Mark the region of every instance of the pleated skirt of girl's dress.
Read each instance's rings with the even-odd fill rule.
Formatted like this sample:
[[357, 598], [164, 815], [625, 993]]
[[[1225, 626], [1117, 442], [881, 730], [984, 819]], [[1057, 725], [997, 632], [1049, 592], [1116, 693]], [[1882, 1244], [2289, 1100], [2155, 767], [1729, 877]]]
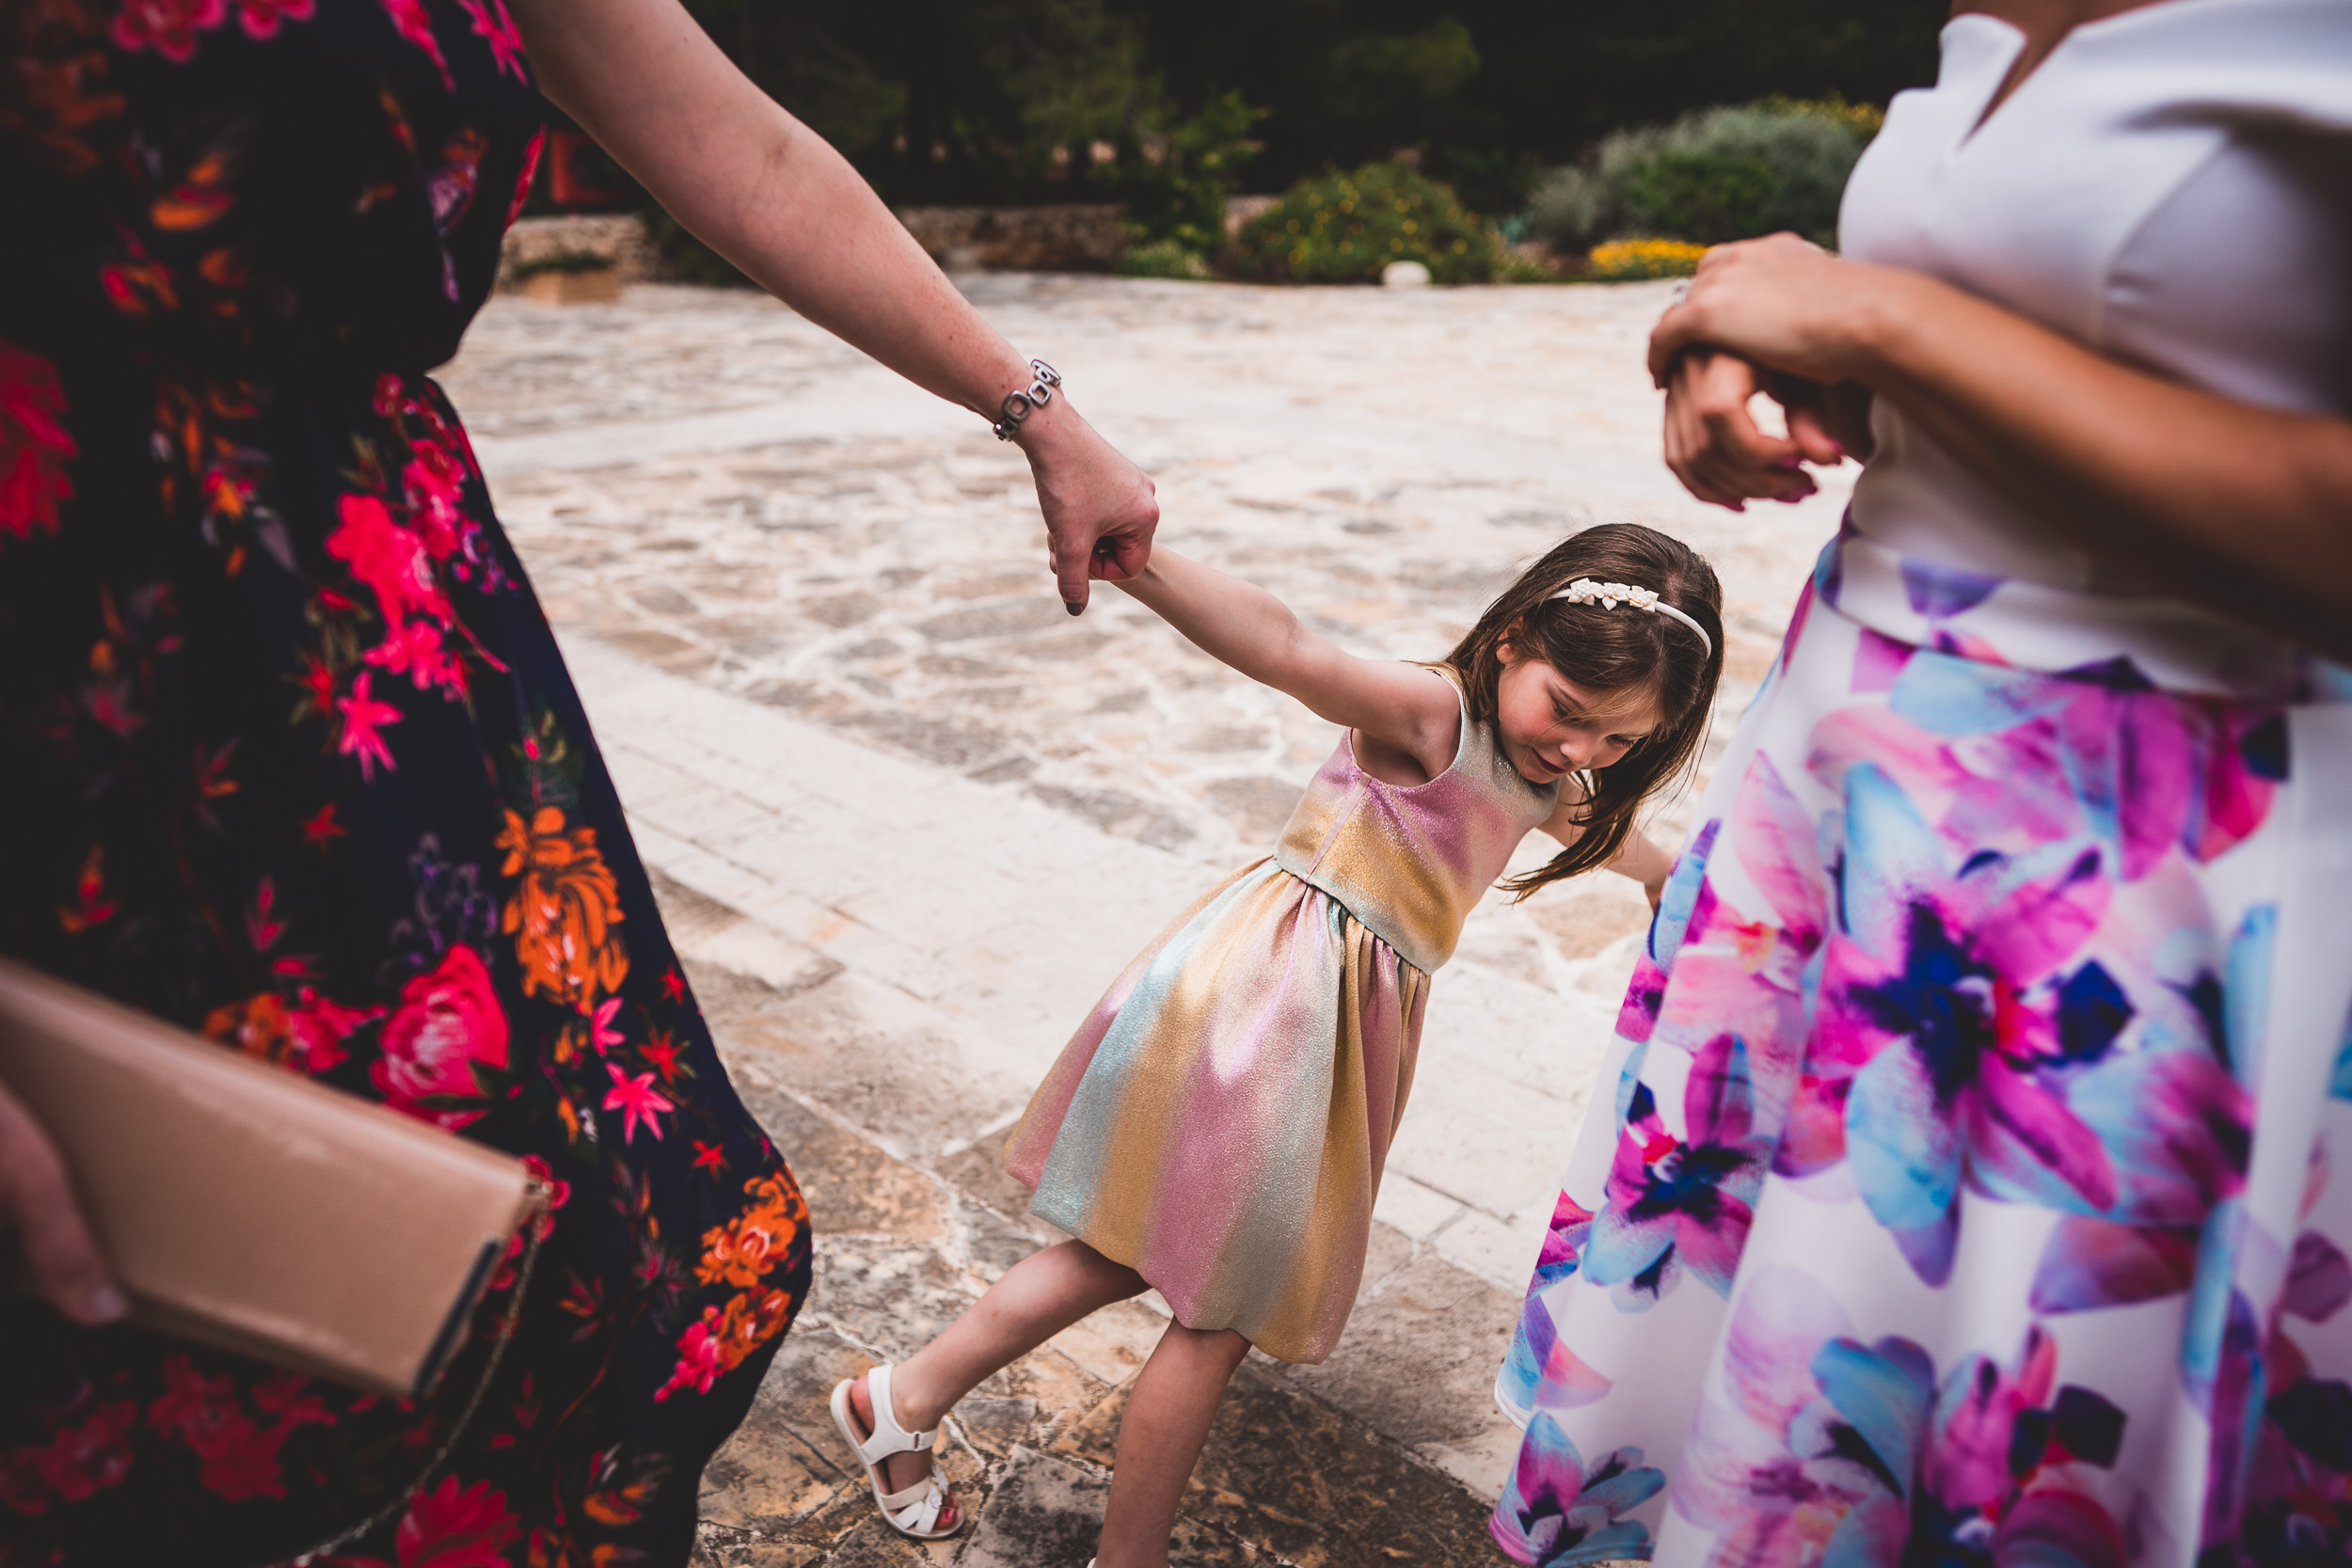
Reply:
[[1031, 1212], [1145, 1276], [1189, 1328], [1233, 1328], [1264, 1353], [1294, 1364], [1322, 1362], [1335, 1345], [1358, 1293], [1379, 1176], [1410, 1087], [1430, 980], [1329, 895], [1267, 861], [1244, 868], [1204, 895], [1126, 968], [1067, 1045], [1006, 1144], [1005, 1167], [1034, 1191]]

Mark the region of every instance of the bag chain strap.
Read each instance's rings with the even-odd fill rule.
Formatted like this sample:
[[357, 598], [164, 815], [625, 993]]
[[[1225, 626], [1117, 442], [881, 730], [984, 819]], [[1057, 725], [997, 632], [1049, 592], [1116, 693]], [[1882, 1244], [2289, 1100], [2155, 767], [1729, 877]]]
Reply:
[[485, 1397], [516, 1329], [540, 1246], [553, 1225], [541, 1226], [540, 1220], [552, 1218], [543, 1206], [525, 1222], [529, 1235], [509, 1302], [485, 1368], [449, 1434], [412, 1481], [395, 1498], [369, 1517], [293, 1556], [274, 1558], [255, 1568], [310, 1568], [316, 1560], [372, 1532], [402, 1513], [452, 1456]]

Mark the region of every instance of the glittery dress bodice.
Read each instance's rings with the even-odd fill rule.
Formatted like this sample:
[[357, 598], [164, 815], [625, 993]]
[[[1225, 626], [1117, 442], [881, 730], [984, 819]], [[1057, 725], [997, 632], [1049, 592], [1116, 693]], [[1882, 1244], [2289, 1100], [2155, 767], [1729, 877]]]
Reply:
[[[1451, 957], [1470, 911], [1504, 870], [1520, 839], [1553, 814], [1559, 786], [1531, 784], [1509, 765], [1490, 721], [1473, 721], [1464, 708], [1455, 759], [1444, 773], [1418, 786], [1400, 786], [1376, 778], [1359, 766], [1349, 733], [1312, 780], [1281, 835], [1275, 858], [1281, 869], [1329, 895], [1414, 967], [1432, 973]], [[1445, 667], [1432, 667], [1435, 673], [1461, 691], [1458, 679]]]

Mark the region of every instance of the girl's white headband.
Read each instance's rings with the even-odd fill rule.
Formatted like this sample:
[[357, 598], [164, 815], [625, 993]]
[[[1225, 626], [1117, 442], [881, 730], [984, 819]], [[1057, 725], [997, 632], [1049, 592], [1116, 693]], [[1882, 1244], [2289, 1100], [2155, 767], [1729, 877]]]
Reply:
[[1708, 633], [1694, 619], [1675, 607], [1662, 601], [1656, 592], [1645, 588], [1620, 583], [1606, 583], [1581, 578], [1549, 598], [1582, 604], [1597, 603], [1612, 610], [1621, 603], [1667, 616], [1686, 626], [1700, 637], [1708, 656], [1711, 657], [1712, 644]]

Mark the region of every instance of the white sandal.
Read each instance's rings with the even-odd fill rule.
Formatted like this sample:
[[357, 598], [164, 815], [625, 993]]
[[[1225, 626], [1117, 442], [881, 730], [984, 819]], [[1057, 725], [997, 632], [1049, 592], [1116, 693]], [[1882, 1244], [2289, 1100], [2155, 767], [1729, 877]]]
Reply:
[[829, 1405], [838, 1430], [863, 1464], [879, 1510], [889, 1525], [900, 1534], [917, 1540], [942, 1540], [957, 1534], [967, 1521], [960, 1514], [953, 1527], [934, 1528], [950, 1497], [936, 1466], [918, 1482], [896, 1493], [885, 1493], [882, 1462], [900, 1453], [934, 1451], [938, 1430], [909, 1433], [898, 1424], [889, 1392], [891, 1365], [875, 1366], [866, 1374], [873, 1416], [871, 1435], [859, 1438], [850, 1394], [855, 1379], [844, 1380], [834, 1388]]

